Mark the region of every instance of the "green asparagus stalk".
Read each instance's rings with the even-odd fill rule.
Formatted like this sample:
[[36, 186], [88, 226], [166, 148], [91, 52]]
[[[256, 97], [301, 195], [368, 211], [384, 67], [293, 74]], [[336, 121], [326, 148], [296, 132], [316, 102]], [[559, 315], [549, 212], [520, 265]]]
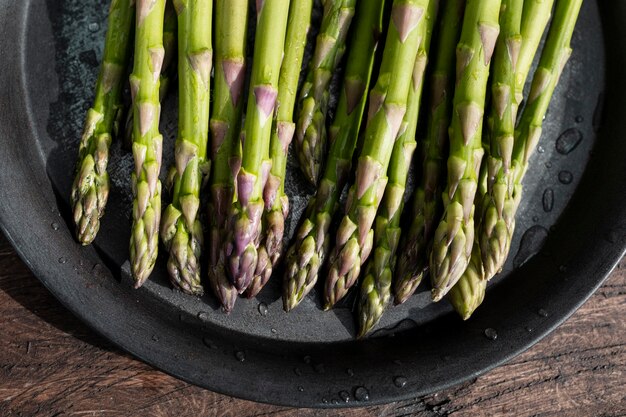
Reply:
[[[506, 96], [507, 92], [500, 87], [500, 92], [494, 91], [494, 104], [497, 111], [492, 116], [494, 125], [491, 141], [491, 154], [487, 162], [488, 178], [488, 192], [483, 205], [482, 217], [478, 234], [481, 256], [484, 269], [484, 279], [490, 279], [501, 270], [508, 254], [514, 226], [514, 220], [511, 216], [515, 211], [514, 204], [514, 171], [510, 169], [514, 143], [514, 129], [518, 106], [521, 102], [524, 85], [532, 62], [551, 13], [552, 1], [546, 1], [542, 3], [527, 2], [524, 6], [521, 29], [522, 41], [519, 56], [516, 61], [513, 78], [514, 97]], [[510, 68], [506, 68], [508, 79], [501, 80], [501, 84], [511, 84]], [[514, 103], [502, 103], [501, 100], [514, 101]]]
[[[500, 18], [501, 33], [496, 45], [491, 84], [491, 111], [488, 123], [489, 130], [484, 138], [486, 153], [486, 162], [481, 169], [481, 178], [476, 199], [476, 209], [480, 221], [475, 225], [475, 240], [469, 265], [451, 292], [449, 299], [455, 309], [466, 320], [480, 304], [484, 298], [486, 286], [475, 281], [483, 278], [488, 266], [481, 258], [481, 246], [479, 242], [481, 234], [483, 214], [488, 207], [498, 205], [494, 199], [507, 193], [509, 188], [509, 177], [517, 112], [516, 87], [516, 68], [522, 43], [520, 32], [524, 0], [503, 0]], [[499, 217], [498, 221], [504, 223], [504, 219]]]
[[432, 239], [437, 220], [441, 214], [442, 204], [440, 197], [442, 192], [445, 167], [445, 150], [447, 146], [455, 78], [456, 46], [459, 40], [465, 4], [465, 0], [447, 0], [442, 6], [442, 14], [430, 82], [431, 88], [429, 100], [430, 110], [428, 117], [426, 135], [422, 144], [422, 175], [418, 186], [414, 194], [414, 208], [411, 226], [401, 239], [401, 249], [398, 256], [394, 286], [395, 303], [400, 304], [406, 301], [415, 291], [422, 280], [427, 268], [427, 256], [428, 246]]
[[366, 272], [361, 285], [357, 319], [359, 326], [358, 337], [364, 337], [379, 321], [391, 297], [391, 286], [396, 253], [401, 233], [400, 222], [404, 205], [404, 197], [407, 179], [414, 151], [417, 147], [416, 133], [421, 104], [421, 100], [424, 83], [424, 75], [428, 59], [433, 27], [438, 14], [439, 0], [430, 0], [420, 35], [421, 42], [414, 64], [412, 85], [409, 91], [407, 108], [400, 134], [395, 143], [389, 165], [387, 187], [375, 220], [374, 235], [375, 242], [373, 255], [366, 267]]
[[203, 229], [198, 216], [200, 207], [200, 189], [204, 179], [210, 173], [210, 162], [207, 157], [207, 146], [209, 122], [210, 90], [212, 63], [212, 0], [177, 0], [175, 4], [178, 20], [179, 35], [178, 39], [179, 115], [178, 132], [175, 150], [175, 167], [176, 171], [173, 188], [173, 200], [164, 212], [161, 232], [161, 236], [170, 256], [167, 265], [172, 283], [183, 291], [193, 295], [202, 295], [204, 291], [201, 283], [200, 272], [200, 257], [203, 244]]
[[227, 237], [228, 227], [228, 215], [235, 191], [235, 177], [241, 165], [241, 145], [238, 139], [240, 131], [244, 84], [246, 69], [246, 54], [248, 7], [248, 0], [217, 0], [216, 8], [215, 54], [216, 52], [213, 109], [210, 125], [212, 137], [212, 149], [213, 161], [212, 165], [211, 204], [209, 212], [210, 226], [210, 249], [208, 273], [209, 281], [225, 312], [231, 312], [239, 293], [227, 277], [226, 264], [223, 248], [223, 243]]
[[[169, 90], [170, 83], [175, 77], [176, 72], [177, 36], [178, 24], [177, 15], [173, 5], [173, 0], [166, 0], [164, 23], [163, 45], [165, 50], [164, 59], [160, 81], [160, 88], [159, 93], [160, 103], [164, 100]], [[122, 137], [124, 149], [132, 150], [132, 137], [134, 122], [132, 104], [127, 111], [126, 120]]]
[[327, 142], [326, 121], [330, 91], [329, 86], [334, 73], [342, 58], [345, 50], [345, 41], [355, 12], [356, 0], [323, 0], [324, 13], [320, 31], [317, 39], [316, 48], [305, 83], [302, 87], [297, 121], [296, 138], [296, 152], [302, 170], [306, 177], [312, 184], [316, 185], [325, 159]]
[[163, 38], [163, 28], [165, 0], [136, 0], [135, 58], [133, 72], [130, 77], [131, 92], [133, 99], [134, 122], [133, 145], [133, 154], [135, 162], [135, 170], [132, 174], [132, 184], [134, 198], [133, 209], [133, 224], [131, 233], [130, 250], [131, 266], [136, 288], [140, 287], [147, 279], [153, 270], [158, 252], [159, 229], [161, 212], [161, 183], [159, 179], [162, 155], [162, 137], [159, 131], [160, 108], [159, 97], [160, 74], [164, 57]]
[[313, 0], [300, 0], [291, 2], [288, 22], [284, 56], [279, 79], [276, 118], [274, 122], [270, 144], [270, 155], [272, 159], [272, 168], [264, 192], [265, 214], [264, 212], [265, 231], [259, 251], [259, 256], [254, 279], [245, 294], [249, 297], [255, 297], [268, 281], [282, 254], [282, 242], [284, 234], [284, 226], [289, 210], [289, 200], [284, 189], [288, 150], [294, 135], [295, 127], [293, 117], [299, 78], [302, 65], [307, 38], [307, 34], [311, 19]]
[[361, 126], [366, 103], [379, 39], [383, 29], [383, 15], [385, 0], [370, 0], [360, 3], [356, 10], [354, 29], [350, 37], [346, 68], [335, 118], [329, 130], [331, 145], [329, 155], [317, 194], [312, 198], [303, 222], [298, 231], [294, 242], [287, 252], [286, 263], [286, 272], [283, 283], [283, 305], [286, 312], [295, 308], [310, 291], [317, 281], [319, 271], [330, 249], [329, 231], [331, 222], [338, 208], [340, 195], [346, 184], [351, 168], [352, 159]]
[[449, 134], [450, 142], [450, 155], [448, 159], [448, 184], [443, 194], [444, 200], [444, 213], [434, 235], [434, 240], [430, 260], [430, 270], [433, 287], [432, 299], [438, 301], [454, 286], [468, 266], [474, 240], [474, 200], [476, 193], [480, 167], [484, 152], [482, 145], [482, 127], [484, 110], [491, 59], [499, 33], [499, 16], [501, 0], [468, 0], [466, 7], [460, 43], [457, 48], [457, 81], [453, 103], [452, 121]]
[[550, 20], [554, 2], [554, 0], [544, 0], [540, 1], [525, 1], [523, 10], [521, 30], [522, 43], [516, 67], [516, 98], [518, 107], [522, 100], [524, 87], [541, 40], [545, 30]]
[[475, 243], [469, 265], [461, 278], [448, 293], [447, 298], [457, 313], [461, 316], [463, 320], [468, 320], [473, 313], [480, 305], [483, 301], [486, 293], [487, 281], [483, 279], [483, 274], [482, 263], [479, 251], [479, 247]]
[[363, 147], [358, 160], [355, 183], [351, 186], [346, 204], [346, 214], [341, 221], [337, 234], [335, 247], [331, 254], [329, 273], [325, 284], [324, 301], [324, 308], [328, 310], [344, 297], [357, 280], [362, 263], [368, 258], [373, 245], [373, 234], [372, 226], [387, 183], [387, 171], [394, 144], [399, 135], [401, 126], [407, 109], [407, 102], [417, 53], [420, 42], [421, 29], [429, 2], [428, 0], [394, 0], [378, 82], [370, 94], [370, 105]]
[[132, 42], [132, 30], [135, 13], [134, 0], [112, 0], [109, 12], [109, 25], [106, 37], [103, 59], [96, 87], [96, 93], [93, 105], [88, 111], [80, 144], [75, 178], [71, 194], [71, 199], [77, 239], [84, 245], [92, 243], [96, 236], [100, 226], [100, 219], [104, 213], [109, 193], [109, 179], [107, 168], [114, 125], [122, 108], [121, 95], [124, 73], [130, 59], [130, 49]]
[[538, 67], [535, 73], [526, 106], [520, 118], [513, 147], [511, 167], [512, 182], [509, 188], [494, 185], [493, 199], [484, 214], [480, 240], [482, 257], [486, 270], [486, 278], [491, 278], [501, 267], [508, 255], [515, 227], [515, 217], [522, 194], [522, 181], [528, 166], [528, 162], [541, 136], [543, 122], [553, 94], [562, 71], [571, 54], [570, 42], [583, 0], [557, 0], [555, 14]]
[[236, 200], [231, 208], [230, 221], [230, 234], [225, 248], [231, 280], [241, 294], [250, 285], [255, 271], [258, 257], [257, 252], [262, 229], [261, 219], [264, 207], [263, 192], [271, 167], [269, 151], [273, 117], [277, 96], [277, 91], [284, 46], [290, 0], [264, 0], [257, 2], [257, 28], [252, 72], [248, 104], [244, 130], [242, 134], [243, 148], [242, 166], [237, 175], [237, 193]]

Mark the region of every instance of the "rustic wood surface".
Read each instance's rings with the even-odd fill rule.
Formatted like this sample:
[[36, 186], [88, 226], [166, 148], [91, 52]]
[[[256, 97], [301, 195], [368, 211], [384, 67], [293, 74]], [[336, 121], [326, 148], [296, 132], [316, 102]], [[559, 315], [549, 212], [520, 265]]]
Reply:
[[0, 235], [0, 416], [59, 416], [82, 415], [111, 416], [201, 416], [205, 417], [292, 416], [420, 416], [626, 416], [626, 299], [626, 269], [618, 268], [606, 283], [578, 312], [556, 331], [529, 351], [503, 366], [469, 383], [426, 397], [387, 405], [341, 411], [327, 411], [283, 408], [240, 400], [203, 390], [166, 375], [118, 350], [84, 325], [53, 298], [19, 259], [4, 237]]

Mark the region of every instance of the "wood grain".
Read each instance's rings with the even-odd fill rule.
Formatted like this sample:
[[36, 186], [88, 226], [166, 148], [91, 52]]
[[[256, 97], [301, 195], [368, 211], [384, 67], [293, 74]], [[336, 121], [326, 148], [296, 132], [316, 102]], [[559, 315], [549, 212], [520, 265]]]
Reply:
[[164, 374], [120, 351], [90, 330], [58, 303], [20, 261], [4, 237], [0, 235], [0, 416], [173, 416], [234, 417], [271, 416], [293, 417], [324, 416], [415, 416], [420, 417], [455, 416], [626, 416], [626, 309], [626, 270], [618, 268], [602, 288], [570, 319], [555, 332], [524, 354], [505, 365], [473, 381], [427, 397], [387, 405], [339, 411], [292, 409], [239, 400], [200, 389]]

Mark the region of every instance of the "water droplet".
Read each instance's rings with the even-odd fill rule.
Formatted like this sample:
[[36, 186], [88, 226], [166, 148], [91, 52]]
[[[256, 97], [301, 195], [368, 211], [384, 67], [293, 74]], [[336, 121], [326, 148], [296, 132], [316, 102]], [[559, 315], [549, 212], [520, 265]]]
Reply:
[[326, 398], [322, 398], [322, 402], [325, 404], [329, 402], [328, 401]]
[[562, 133], [557, 139], [555, 145], [557, 152], [563, 155], [566, 155], [570, 153], [575, 149], [576, 149], [583, 139], [583, 135], [581, 131], [575, 128], [570, 128]]
[[491, 340], [496, 340], [498, 336], [496, 330], [492, 328], [488, 328], [486, 329], [485, 329], [484, 333], [487, 338]]
[[570, 172], [565, 170], [559, 172], [558, 177], [559, 181], [563, 184], [568, 185], [566, 184], [571, 184], [573, 180], [573, 174]]
[[350, 394], [346, 391], [341, 391], [340, 393], [339, 391], [339, 396], [342, 401], [346, 402], [346, 403], [350, 401]]
[[354, 391], [354, 396], [357, 401], [368, 401], [369, 399], [369, 392], [366, 388], [361, 386], [362, 387], [357, 387]]
[[208, 321], [210, 317], [209, 313], [204, 311], [199, 311], [197, 315], [197, 318], [203, 321]]
[[544, 318], [549, 316], [549, 313], [544, 309], [542, 308], [538, 310], [537, 314], [542, 317], [544, 317]]
[[258, 306], [258, 311], [261, 315], [265, 317], [268, 313], [268, 308], [267, 304], [264, 303], [260, 303]]
[[297, 388], [299, 392], [304, 392], [304, 387], [300, 386], [297, 387], [299, 388]]
[[302, 371], [298, 368], [296, 368], [298, 367], [294, 368], [294, 372], [297, 376], [301, 376], [302, 375]]
[[98, 23], [94, 22], [92, 24], [91, 22], [88, 26], [89, 31], [94, 32], [98, 31], [100, 27]]
[[68, 262], [68, 259], [64, 257], [60, 257], [59, 259], [58, 257], [58, 261], [60, 264], [64, 264]]
[[575, 117], [575, 121], [576, 123], [580, 123], [584, 122], [584, 117], [581, 115], [579, 115]]
[[236, 359], [240, 362], [244, 362], [245, 360], [245, 353], [241, 351], [236, 351], [235, 354]]
[[271, 328], [271, 333], [276, 334], [277, 333], [277, 329], [273, 328]]
[[339, 400], [335, 399], [333, 399], [332, 402], [333, 405], [337, 405], [339, 404]]
[[159, 337], [156, 335], [152, 335], [152, 341], [157, 342], [159, 341]]
[[525, 327], [525, 328], [527, 332], [531, 333], [535, 330], [532, 327], [528, 326]]
[[515, 256], [513, 263], [515, 268], [519, 268], [540, 251], [548, 235], [548, 230], [541, 226], [535, 225], [528, 229], [524, 234], [521, 239], [519, 250]]
[[541, 154], [543, 154], [545, 151], [544, 147], [540, 145], [537, 148], [537, 152]]
[[406, 384], [407, 383], [407, 379], [405, 377], [401, 376], [397, 376], [393, 378], [393, 382], [395, 386], [399, 388], [403, 388]]
[[208, 347], [211, 349], [218, 349], [218, 347], [213, 341], [206, 337], [203, 338], [203, 343]]
[[545, 212], [551, 212], [553, 208], [554, 204], [554, 193], [552, 189], [551, 188], [547, 188], [544, 192], [543, 194], [542, 201], [543, 208]]
[[351, 377], [354, 376], [354, 373], [352, 369], [348, 368], [347, 370], [346, 368], [346, 374]]
[[307, 355], [303, 357], [303, 362], [306, 364], [310, 364], [311, 362], [311, 356], [309, 355]]
[[54, 222], [51, 225], [52, 229], [56, 231], [58, 231], [60, 227], [60, 225], [58, 223]]
[[324, 364], [320, 363], [313, 365], [313, 368], [316, 373], [325, 373], [325, 371]]
[[546, 168], [550, 169], [551, 167], [552, 169], [552, 163], [550, 162], [546, 162], [545, 164]]

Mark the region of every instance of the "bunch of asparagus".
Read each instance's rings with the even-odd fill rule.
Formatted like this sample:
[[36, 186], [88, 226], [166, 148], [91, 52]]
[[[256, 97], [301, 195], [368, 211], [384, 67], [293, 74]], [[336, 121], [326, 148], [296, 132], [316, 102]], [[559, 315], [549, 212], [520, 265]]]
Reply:
[[[78, 241], [89, 245], [96, 237], [109, 194], [108, 157], [113, 138], [128, 142], [135, 162], [132, 178], [133, 201], [130, 258], [136, 288], [148, 280], [156, 261], [160, 238], [169, 255], [167, 267], [173, 286], [188, 294], [201, 295], [204, 291], [201, 269], [205, 229], [201, 220], [203, 207], [208, 210], [208, 284], [227, 313], [233, 309], [239, 294], [254, 298], [265, 286], [282, 259], [289, 200], [285, 187], [287, 161], [291, 144], [305, 178], [317, 187], [284, 259], [283, 309], [292, 311], [312, 290], [324, 270], [323, 306], [328, 310], [345, 297], [363, 274], [356, 305], [360, 338], [377, 324], [393, 296], [397, 305], [409, 299], [425, 276], [430, 275], [434, 302], [446, 297], [465, 320], [484, 300], [488, 280], [500, 271], [510, 250], [524, 177], [554, 91], [571, 52], [570, 43], [583, 0], [322, 0], [323, 16], [309, 62], [304, 61], [315, 0], [112, 0], [103, 58], [93, 106], [87, 114], [71, 197]], [[175, 160], [167, 175], [168, 203], [161, 217], [161, 181], [163, 138], [159, 131], [161, 101], [178, 77], [178, 134], [174, 145]], [[527, 98], [523, 90], [550, 17], [552, 21]], [[415, 158], [419, 181], [406, 211], [407, 178]], [[124, 75], [128, 73], [132, 104], [124, 121]], [[332, 109], [331, 88], [335, 80], [339, 87], [336, 108]], [[255, 33], [248, 34], [250, 18], [256, 19]], [[248, 36], [254, 36], [254, 51], [247, 51]], [[347, 186], [347, 199], [341, 212], [341, 195]]]

